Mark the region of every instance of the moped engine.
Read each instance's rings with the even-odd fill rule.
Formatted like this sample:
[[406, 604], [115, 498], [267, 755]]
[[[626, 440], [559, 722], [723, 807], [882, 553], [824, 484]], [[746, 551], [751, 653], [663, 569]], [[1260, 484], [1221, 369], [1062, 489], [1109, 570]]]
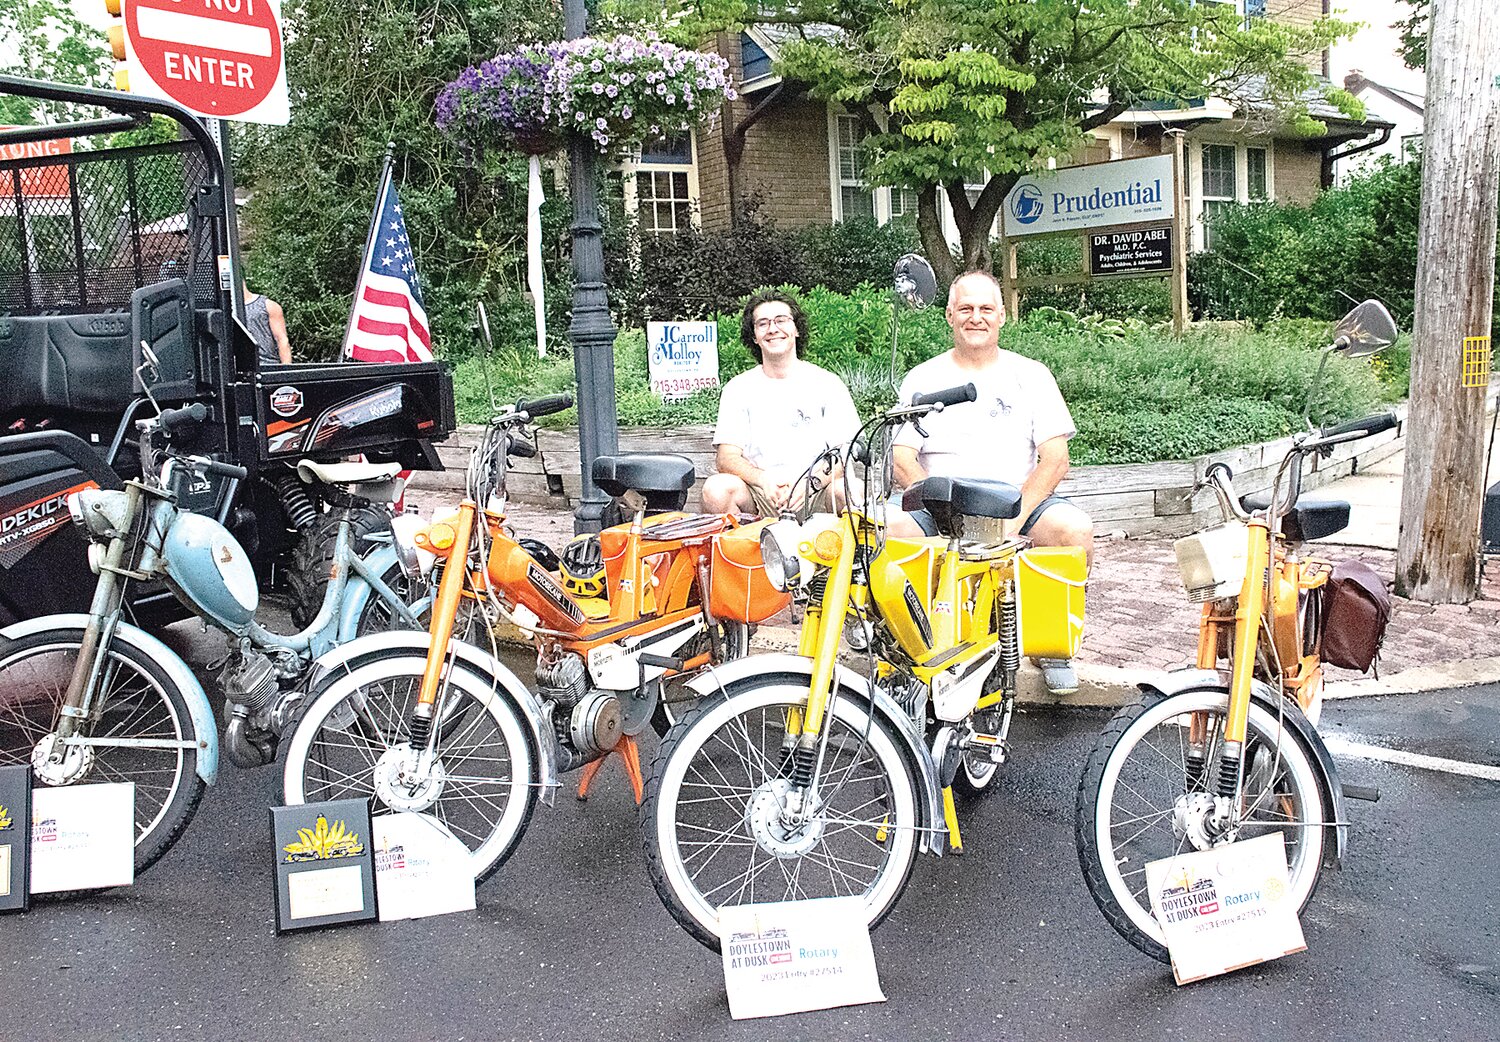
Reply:
[[230, 656], [219, 676], [221, 690], [230, 702], [247, 706], [252, 712], [265, 707], [278, 691], [277, 674], [275, 666], [269, 657], [254, 650], [244, 650]]
[[224, 745], [231, 762], [240, 767], [251, 768], [273, 762], [276, 754], [276, 735], [267, 725], [266, 710], [280, 693], [276, 667], [270, 658], [253, 649], [241, 648], [231, 654], [219, 676], [221, 690], [230, 704], [228, 725], [225, 732]]
[[536, 672], [538, 694], [557, 705], [553, 717], [559, 738], [574, 749], [582, 759], [592, 759], [613, 749], [623, 733], [624, 713], [617, 692], [589, 687], [586, 666], [582, 658], [569, 652], [547, 661], [539, 661]]

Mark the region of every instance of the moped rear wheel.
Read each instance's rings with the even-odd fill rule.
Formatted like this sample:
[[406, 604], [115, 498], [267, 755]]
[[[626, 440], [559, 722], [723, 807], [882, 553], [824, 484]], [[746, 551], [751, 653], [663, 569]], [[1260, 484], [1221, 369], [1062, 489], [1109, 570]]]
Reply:
[[[668, 730], [697, 703], [686, 685], [696, 673], [665, 682], [650, 724], [659, 736], [665, 736]], [[752, 628], [749, 624], [735, 621], [724, 621], [717, 624], [721, 657], [711, 664], [718, 665], [748, 655]], [[690, 660], [710, 651], [713, 644], [705, 630], [675, 654], [685, 660]]]
[[[132, 645], [117, 640], [109, 647], [91, 717], [81, 733], [99, 744], [69, 747], [60, 764], [32, 771], [35, 786], [133, 782], [135, 795], [135, 874], [140, 875], [166, 852], [189, 823], [207, 786], [197, 772], [197, 749], [168, 743], [191, 743], [197, 737], [185, 697], [167, 672]], [[62, 703], [80, 648], [80, 632], [39, 632], [7, 642], [0, 649], [0, 766], [31, 764], [38, 745], [56, 732]], [[110, 739], [131, 744], [109, 745]]]
[[[1131, 944], [1161, 962], [1171, 961], [1161, 929], [1151, 911], [1145, 867], [1148, 862], [1200, 849], [1207, 845], [1194, 823], [1202, 820], [1219, 767], [1227, 692], [1209, 689], [1166, 697], [1151, 696], [1120, 711], [1101, 736], [1085, 768], [1076, 803], [1075, 831], [1081, 867], [1091, 895], [1110, 924]], [[1279, 831], [1285, 840], [1289, 874], [1288, 896], [1300, 913], [1312, 896], [1320, 875], [1325, 841], [1323, 778], [1301, 736], [1263, 704], [1251, 701], [1241, 772], [1243, 778], [1235, 839], [1248, 839]], [[1195, 726], [1210, 739], [1202, 763], [1189, 756], [1189, 736]]]
[[409, 727], [426, 660], [408, 648], [390, 648], [361, 654], [343, 666], [314, 693], [285, 745], [284, 798], [287, 805], [351, 798], [373, 798], [374, 814], [408, 811], [432, 816], [469, 849], [475, 882], [481, 882], [496, 871], [519, 843], [537, 800], [538, 756], [523, 718], [490, 678], [457, 663], [450, 668], [448, 690], [440, 706], [435, 761], [419, 764]]
[[791, 790], [788, 721], [799, 716], [807, 702], [806, 680], [755, 679], [701, 702], [671, 729], [658, 751], [641, 811], [648, 872], [665, 906], [692, 936], [715, 951], [720, 947], [718, 912], [725, 905], [843, 896], [860, 898], [867, 923], [873, 928], [891, 911], [909, 879], [917, 849], [917, 783], [887, 720], [853, 697], [839, 697], [834, 706], [826, 758], [815, 807], [800, 823], [789, 824], [781, 816]]

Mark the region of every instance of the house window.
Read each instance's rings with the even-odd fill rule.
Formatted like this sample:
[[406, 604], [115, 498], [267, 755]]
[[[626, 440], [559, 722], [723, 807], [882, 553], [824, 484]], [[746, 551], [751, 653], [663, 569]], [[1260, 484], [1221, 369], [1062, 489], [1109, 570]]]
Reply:
[[1236, 199], [1236, 149], [1234, 145], [1206, 144], [1202, 150], [1201, 173], [1201, 194], [1203, 202], [1203, 221], [1205, 229], [1205, 247], [1211, 250], [1214, 219]]
[[1400, 140], [1400, 154], [1403, 159], [1415, 157], [1421, 154], [1423, 135], [1419, 133], [1411, 135], [1403, 135]]
[[837, 151], [840, 203], [839, 219], [844, 220], [857, 217], [875, 218], [874, 194], [866, 183], [866, 159], [861, 145], [865, 134], [861, 119], [858, 115], [838, 114], [835, 118], [837, 138]]
[[625, 205], [634, 207], [640, 232], [652, 236], [671, 235], [693, 224], [697, 188], [692, 134], [680, 133], [645, 143], [634, 161], [626, 164], [626, 172], [634, 175], [625, 194]]
[[890, 190], [890, 215], [892, 219], [908, 218], [915, 218], [918, 211], [918, 193], [911, 189], [894, 189]]
[[1265, 147], [1246, 147], [1247, 195], [1250, 201], [1263, 201], [1269, 198], [1267, 174], [1267, 155]]

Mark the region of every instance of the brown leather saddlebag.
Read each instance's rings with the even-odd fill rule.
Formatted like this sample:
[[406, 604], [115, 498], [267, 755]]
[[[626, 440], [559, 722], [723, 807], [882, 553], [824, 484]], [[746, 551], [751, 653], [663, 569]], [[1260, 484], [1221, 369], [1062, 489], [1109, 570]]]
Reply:
[[1367, 564], [1357, 561], [1335, 564], [1323, 591], [1324, 603], [1321, 651], [1323, 661], [1334, 666], [1366, 672], [1374, 663], [1383, 642], [1392, 610], [1391, 597], [1379, 575]]

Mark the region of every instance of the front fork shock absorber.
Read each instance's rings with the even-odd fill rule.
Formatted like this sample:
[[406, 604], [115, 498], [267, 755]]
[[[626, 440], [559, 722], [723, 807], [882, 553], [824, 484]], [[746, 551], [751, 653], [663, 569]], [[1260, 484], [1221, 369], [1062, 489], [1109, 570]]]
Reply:
[[1238, 791], [1243, 747], [1241, 742], [1226, 742], [1221, 755], [1215, 795], [1226, 799], [1232, 799]]

